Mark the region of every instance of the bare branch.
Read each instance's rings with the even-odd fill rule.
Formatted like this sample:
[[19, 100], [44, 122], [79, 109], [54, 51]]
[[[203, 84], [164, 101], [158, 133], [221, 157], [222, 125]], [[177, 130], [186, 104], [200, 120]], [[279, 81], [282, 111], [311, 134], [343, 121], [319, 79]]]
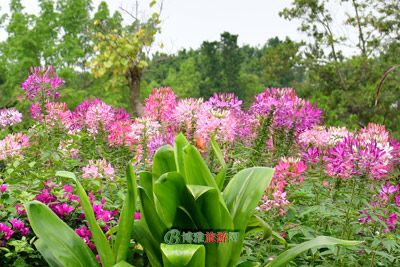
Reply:
[[386, 79], [390, 73], [396, 70], [396, 68], [400, 67], [400, 65], [397, 65], [390, 67], [384, 74], [381, 79], [375, 91], [375, 106], [377, 106], [378, 102], [379, 95], [382, 87]]

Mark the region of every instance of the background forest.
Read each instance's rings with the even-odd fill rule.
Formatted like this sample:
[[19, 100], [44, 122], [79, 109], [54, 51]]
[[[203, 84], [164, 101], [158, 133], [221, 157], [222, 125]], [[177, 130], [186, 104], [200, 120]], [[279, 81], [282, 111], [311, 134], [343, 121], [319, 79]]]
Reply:
[[[400, 80], [399, 70], [400, 58], [400, 2], [396, 0], [379, 1], [369, 0], [346, 0], [336, 1], [349, 7], [343, 14], [342, 24], [357, 30], [358, 41], [354, 43], [344, 36], [334, 34], [334, 24], [328, 8], [335, 1], [325, 0], [293, 1], [291, 7], [281, 11], [280, 16], [299, 24], [299, 30], [308, 36], [307, 42], [296, 42], [288, 38], [282, 39], [272, 36], [261, 46], [238, 45], [238, 34], [222, 32], [219, 40], [204, 41], [198, 49], [181, 50], [174, 54], [156, 53], [151, 49], [157, 32], [162, 31], [162, 19], [160, 3], [151, 2], [154, 13], [145, 19], [139, 20], [135, 14], [129, 14], [130, 21], [123, 21], [122, 10], [111, 14], [106, 2], [94, 7], [90, 0], [39, 0], [39, 15], [27, 14], [20, 0], [10, 0], [9, 14], [3, 14], [0, 21], [7, 34], [7, 39], [0, 43], [0, 108], [24, 104], [14, 101], [21, 92], [20, 87], [31, 66], [54, 65], [64, 82], [63, 100], [73, 107], [88, 97], [100, 97], [109, 104], [126, 108], [140, 114], [139, 102], [145, 98], [154, 87], [171, 86], [177, 95], [183, 97], [202, 97], [207, 98], [215, 92], [233, 92], [249, 104], [255, 95], [267, 87], [294, 87], [300, 96], [309, 99], [325, 111], [325, 122], [329, 125], [345, 125], [350, 128], [365, 126], [369, 121], [384, 124], [399, 138], [400, 131], [399, 116]], [[343, 47], [352, 47], [354, 51], [351, 56], [344, 56]]]

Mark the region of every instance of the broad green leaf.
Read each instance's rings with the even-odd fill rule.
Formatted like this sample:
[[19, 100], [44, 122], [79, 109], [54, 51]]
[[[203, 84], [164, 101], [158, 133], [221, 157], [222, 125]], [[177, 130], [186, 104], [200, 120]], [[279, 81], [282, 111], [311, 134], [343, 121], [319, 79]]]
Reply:
[[139, 177], [139, 184], [143, 189], [151, 201], [154, 201], [153, 196], [153, 178], [151, 173], [143, 171], [138, 173]]
[[219, 188], [218, 187], [209, 169], [198, 150], [192, 145], [189, 145], [184, 148], [184, 165], [186, 177], [186, 183], [190, 185], [197, 185], [210, 186], [215, 188]]
[[157, 212], [161, 219], [168, 228], [172, 228], [178, 208], [182, 202], [184, 198], [185, 183], [183, 177], [179, 173], [175, 172], [169, 172], [171, 173], [166, 173], [160, 176], [154, 184], [154, 197], [155, 207]]
[[263, 167], [255, 167], [251, 168], [245, 169], [238, 173], [230, 180], [223, 193], [224, 199], [232, 217], [235, 230], [239, 232], [239, 241], [232, 248], [230, 261], [230, 265], [236, 264], [239, 259], [245, 232], [247, 224], [257, 205], [264, 193], [264, 191], [271, 181], [274, 171], [274, 169]]
[[200, 267], [205, 266], [205, 247], [202, 245], [185, 244], [181, 244], [171, 245], [161, 244], [162, 255], [163, 259], [163, 267]]
[[92, 235], [96, 248], [98, 252], [103, 266], [106, 267], [111, 267], [115, 262], [114, 254], [107, 239], [104, 234], [102, 230], [98, 224], [94, 214], [92, 206], [86, 193], [84, 189], [73, 173], [63, 172], [57, 172], [56, 176], [66, 177], [67, 178], [71, 178], [74, 180], [77, 187], [77, 192], [79, 196], [80, 200], [85, 216], [85, 217], [88, 222], [90, 231], [91, 231]]
[[245, 261], [241, 261], [237, 266], [238, 267], [256, 267], [260, 266], [260, 263], [256, 262]]
[[75, 174], [71, 172], [65, 171], [57, 171], [55, 175], [61, 177], [67, 178], [75, 180], [76, 178]]
[[[219, 190], [213, 187], [197, 185], [188, 185], [187, 187], [194, 199], [195, 203], [195, 208], [192, 208], [192, 213], [198, 226], [201, 229], [226, 230], [233, 230], [232, 221], [228, 209], [220, 201], [221, 199]], [[230, 250], [229, 244], [221, 243], [222, 244], [213, 243], [205, 244], [206, 250], [206, 266], [218, 266], [220, 262], [224, 262], [222, 255], [223, 253], [226, 260], [228, 255]]]
[[221, 208], [219, 204], [219, 200], [218, 191], [213, 187], [197, 185], [187, 185], [187, 188], [193, 197], [195, 201], [195, 207], [199, 213], [196, 214], [201, 214], [201, 219], [196, 216], [199, 221], [203, 222], [203, 225], [197, 225], [203, 229], [223, 229], [222, 225], [220, 224], [221, 220]]
[[117, 235], [114, 248], [114, 255], [116, 255], [116, 260], [114, 261], [118, 263], [118, 262], [126, 260], [129, 247], [134, 224], [134, 214], [136, 210], [136, 178], [132, 164], [129, 163], [126, 171], [127, 183], [128, 191], [125, 199], [120, 217]]
[[274, 231], [273, 230], [271, 226], [261, 218], [259, 216], [253, 215], [247, 225], [246, 230], [246, 235], [256, 232], [263, 231], [264, 233], [264, 238], [270, 237], [271, 236], [280, 243], [286, 246], [287, 246], [287, 243], [285, 239], [278, 233]]
[[225, 162], [223, 154], [219, 146], [215, 140], [215, 136], [214, 135], [211, 139], [211, 146], [214, 153], [218, 161], [221, 165], [221, 169], [219, 173], [216, 175], [215, 179], [217, 184], [220, 189], [221, 190], [222, 190], [226, 176], [227, 168], [227, 166]]
[[142, 245], [147, 256], [150, 262], [151, 266], [156, 267], [161, 267], [162, 265], [162, 257], [160, 249], [160, 243], [163, 241], [157, 240], [156, 240], [147, 227], [146, 222], [141, 220], [134, 223], [133, 235], [134, 239]]
[[175, 163], [174, 152], [173, 148], [169, 145], [165, 145], [161, 147], [155, 152], [155, 154], [153, 160], [153, 164], [152, 171], [153, 175], [157, 178], [164, 174], [164, 173], [176, 171], [176, 167]]
[[248, 221], [253, 213], [255, 208], [263, 195], [265, 190], [271, 181], [275, 169], [264, 167], [254, 167], [252, 168], [244, 169], [235, 175], [230, 181], [223, 193], [228, 208], [233, 219], [235, 228], [244, 230]]
[[331, 237], [324, 236], [320, 236], [308, 241], [304, 242], [280, 254], [274, 259], [264, 267], [273, 267], [284, 266], [290, 261], [302, 253], [310, 249], [335, 245], [348, 246], [353, 246], [361, 244], [363, 242], [356, 241], [343, 240]]
[[160, 218], [155, 208], [154, 202], [150, 200], [150, 199], [145, 192], [143, 188], [139, 187], [138, 190], [138, 194], [140, 199], [141, 205], [141, 213], [142, 217], [141, 220], [145, 220], [152, 234], [160, 243], [163, 238], [163, 235], [167, 229], [167, 227]]
[[99, 266], [94, 255], [88, 247], [78, 235], [64, 222], [45, 205], [42, 203], [37, 201], [33, 201], [25, 204], [25, 207], [31, 226], [36, 235], [40, 239], [36, 242], [38, 250], [44, 254], [42, 254], [52, 267], [53, 266], [59, 266], [58, 263], [62, 266], [79, 267], [86, 267]]
[[134, 266], [130, 264], [125, 261], [121, 261], [116, 264], [112, 266], [114, 267], [134, 267]]
[[176, 136], [174, 144], [174, 152], [176, 167], [178, 172], [185, 178], [184, 159], [184, 149], [189, 143], [186, 138], [182, 133], [181, 133]]
[[35, 246], [40, 253], [49, 265], [51, 267], [63, 267], [64, 265], [57, 256], [54, 255], [52, 251], [46, 244], [42, 239], [39, 239], [34, 242], [34, 244]]

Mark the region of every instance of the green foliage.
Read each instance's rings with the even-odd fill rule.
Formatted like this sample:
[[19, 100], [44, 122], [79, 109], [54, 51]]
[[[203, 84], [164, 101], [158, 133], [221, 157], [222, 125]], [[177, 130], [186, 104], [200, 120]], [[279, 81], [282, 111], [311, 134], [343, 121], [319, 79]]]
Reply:
[[[97, 260], [88, 247], [74, 231], [51, 211], [47, 206], [39, 202], [35, 201], [26, 204], [27, 213], [33, 230], [39, 238], [35, 243], [36, 247], [42, 255], [51, 266], [98, 266]], [[73, 173], [62, 171], [57, 172], [56, 176], [72, 179], [75, 182], [82, 207], [92, 235], [103, 266], [132, 266], [125, 262], [130, 245], [134, 219], [133, 218], [136, 202], [136, 179], [131, 163], [127, 168], [127, 180], [128, 190], [121, 213], [116, 238], [114, 243], [110, 244], [96, 220], [92, 206], [86, 193], [82, 186]]]
[[[139, 195], [141, 202], [143, 220], [136, 223], [135, 237], [143, 246], [153, 266], [160, 266], [169, 262], [174, 262], [177, 253], [184, 257], [189, 257], [184, 261], [188, 263], [192, 257], [200, 257], [205, 247], [205, 261], [208, 266], [229, 266], [236, 263], [240, 256], [243, 239], [247, 223], [265, 188], [271, 180], [273, 170], [268, 168], [254, 168], [245, 170], [234, 176], [222, 192], [215, 179], [198, 151], [186, 141], [183, 135], [178, 135], [174, 149], [166, 147], [162, 148], [155, 153], [152, 174], [143, 172], [140, 176]], [[170, 252], [169, 246], [162, 245], [165, 233], [171, 228], [186, 229], [219, 229], [239, 231], [240, 238], [237, 243], [208, 244], [196, 246], [189, 246], [181, 245], [182, 252]], [[214, 150], [217, 154], [217, 158], [222, 162], [220, 151], [214, 143]], [[228, 252], [232, 254], [230, 258], [224, 257]], [[219, 185], [223, 184], [223, 178], [219, 178]], [[223, 171], [219, 176], [225, 176]]]
[[274, 267], [283, 266], [296, 257], [300, 254], [310, 249], [314, 248], [337, 245], [346, 246], [353, 246], [358, 245], [362, 242], [356, 241], [350, 241], [342, 240], [330, 237], [320, 236], [312, 240], [307, 241], [292, 248], [282, 253], [269, 263], [265, 267]]
[[66, 264], [71, 264], [68, 266], [96, 266], [98, 265], [95, 257], [88, 247], [74, 231], [70, 228], [60, 219], [49, 208], [43, 204], [37, 201], [28, 203], [25, 207], [30, 220], [31, 226], [39, 238], [35, 243], [36, 246], [48, 263], [52, 266], [63, 266]]

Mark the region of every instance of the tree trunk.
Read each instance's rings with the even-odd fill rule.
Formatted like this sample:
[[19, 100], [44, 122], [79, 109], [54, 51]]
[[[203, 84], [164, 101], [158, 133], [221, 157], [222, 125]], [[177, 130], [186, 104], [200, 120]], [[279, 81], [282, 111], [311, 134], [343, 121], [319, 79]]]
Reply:
[[140, 81], [142, 73], [142, 70], [136, 65], [132, 65], [126, 74], [126, 79], [127, 77], [128, 82], [130, 97], [130, 102], [134, 116], [141, 116], [143, 112], [143, 106], [140, 100]]

